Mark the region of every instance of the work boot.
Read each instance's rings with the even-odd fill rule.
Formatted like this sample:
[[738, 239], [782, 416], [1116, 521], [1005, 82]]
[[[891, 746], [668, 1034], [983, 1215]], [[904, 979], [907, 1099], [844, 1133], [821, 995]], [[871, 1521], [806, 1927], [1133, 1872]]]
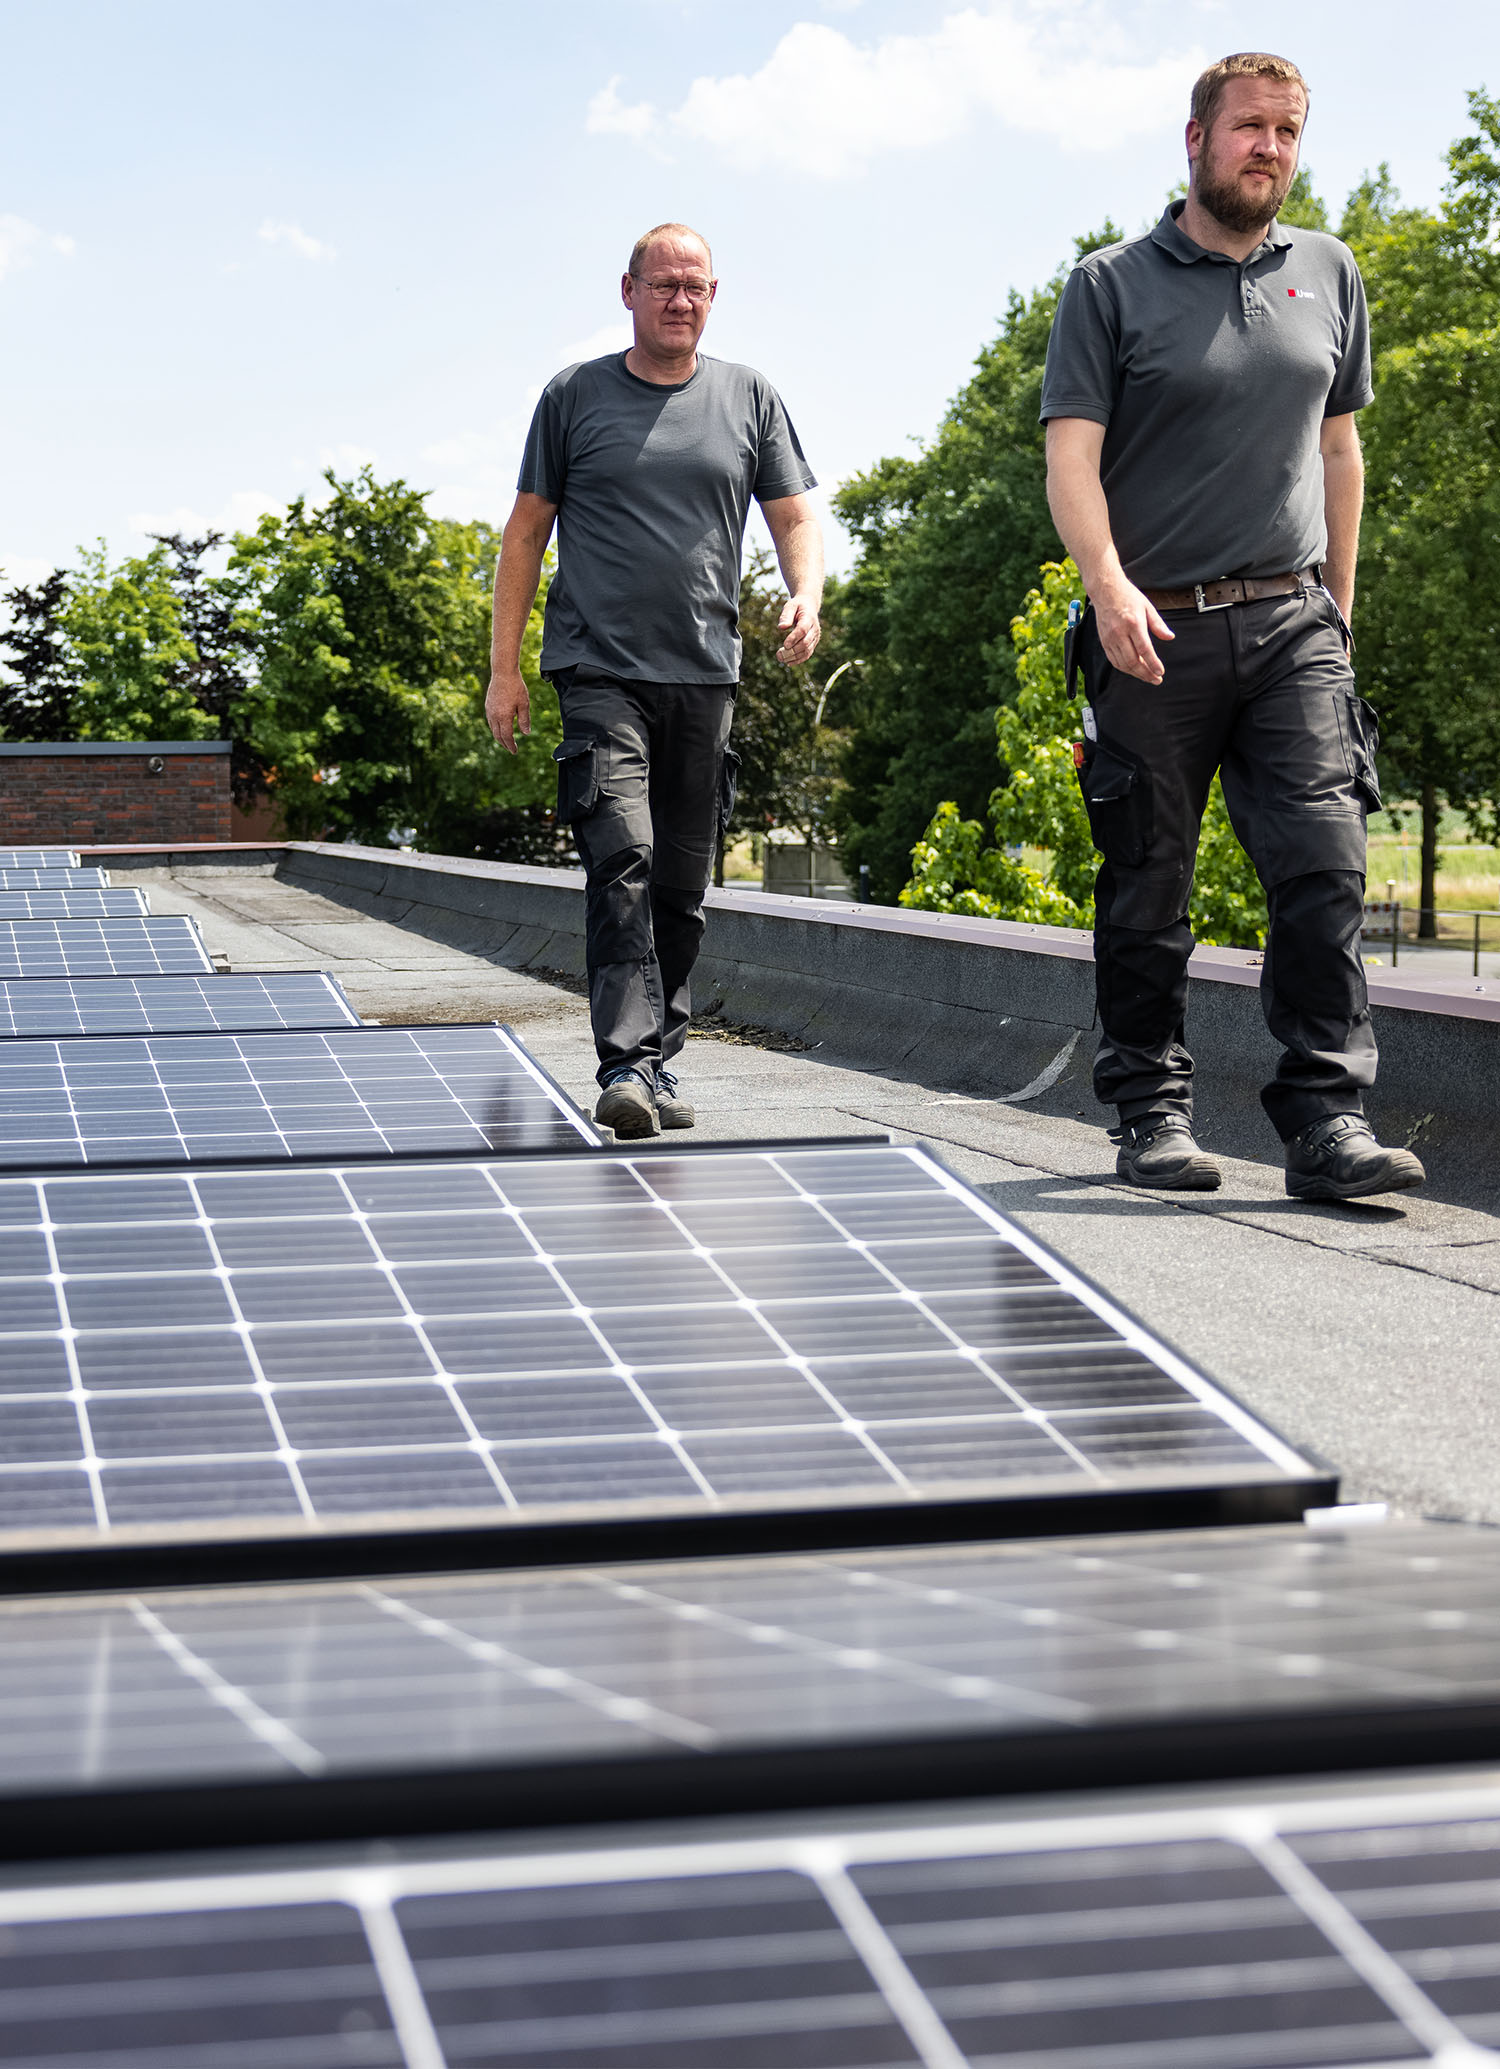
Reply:
[[597, 1123], [609, 1127], [618, 1139], [633, 1139], [652, 1137], [659, 1132], [657, 1105], [651, 1081], [642, 1073], [629, 1067], [613, 1073], [604, 1083], [594, 1116]]
[[1323, 1117], [1286, 1142], [1286, 1191], [1294, 1198], [1314, 1201], [1347, 1200], [1420, 1186], [1425, 1180], [1425, 1168], [1417, 1156], [1408, 1150], [1382, 1147], [1362, 1114], [1340, 1113]]
[[1196, 1144], [1188, 1117], [1178, 1113], [1154, 1113], [1130, 1122], [1123, 1122], [1113, 1138], [1119, 1143], [1116, 1167], [1117, 1175], [1132, 1184], [1155, 1189], [1205, 1191], [1220, 1189], [1221, 1181], [1219, 1166]]
[[655, 1076], [656, 1107], [660, 1125], [663, 1130], [693, 1128], [696, 1118], [695, 1109], [687, 1100], [679, 1096], [677, 1076], [658, 1066]]

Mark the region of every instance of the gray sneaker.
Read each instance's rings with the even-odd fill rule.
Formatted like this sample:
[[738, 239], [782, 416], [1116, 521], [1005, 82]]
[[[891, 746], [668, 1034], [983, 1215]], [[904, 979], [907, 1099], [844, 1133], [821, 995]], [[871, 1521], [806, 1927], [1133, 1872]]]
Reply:
[[690, 1129], [695, 1125], [696, 1117], [694, 1106], [679, 1095], [676, 1075], [658, 1066], [655, 1086], [657, 1111], [661, 1129]]
[[652, 1084], [642, 1073], [628, 1068], [616, 1072], [605, 1082], [595, 1109], [594, 1121], [611, 1129], [618, 1139], [639, 1139], [655, 1136], [659, 1131], [658, 1111]]
[[1420, 1186], [1425, 1180], [1425, 1169], [1418, 1157], [1408, 1150], [1380, 1146], [1368, 1121], [1360, 1114], [1327, 1115], [1286, 1142], [1286, 1190], [1291, 1197], [1311, 1201], [1347, 1200]]
[[1119, 1145], [1116, 1167], [1117, 1175], [1131, 1184], [1155, 1189], [1206, 1191], [1219, 1189], [1222, 1181], [1218, 1165], [1196, 1145], [1189, 1120], [1184, 1115], [1157, 1113], [1123, 1124], [1115, 1137]]

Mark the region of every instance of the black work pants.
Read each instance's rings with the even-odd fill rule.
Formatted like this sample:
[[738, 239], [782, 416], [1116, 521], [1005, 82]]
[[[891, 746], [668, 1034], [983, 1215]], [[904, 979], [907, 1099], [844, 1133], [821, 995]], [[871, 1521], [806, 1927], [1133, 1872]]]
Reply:
[[1093, 1073], [1097, 1096], [1130, 1122], [1154, 1111], [1191, 1114], [1193, 1065], [1185, 1040], [1188, 959], [1194, 944], [1187, 917], [1201, 822], [1213, 776], [1220, 771], [1231, 821], [1266, 890], [1270, 924], [1261, 982], [1263, 1014], [1283, 1053], [1261, 1101], [1278, 1134], [1287, 1139], [1329, 1113], [1359, 1112], [1377, 1062], [1360, 951], [1364, 896], [1366, 811], [1377, 803], [1374, 714], [1357, 696], [1336, 610], [1326, 591], [1310, 583], [1301, 593], [1212, 611], [1166, 613], [1175, 640], [1158, 643], [1166, 679], [1154, 688], [1111, 668], [1089, 617], [1081, 653], [1097, 738], [1085, 742], [1081, 781], [1096, 845], [1104, 856], [1096, 888], [1096, 983], [1102, 1038]]
[[718, 840], [732, 813], [736, 757], [728, 748], [735, 686], [623, 681], [579, 667], [556, 677], [565, 735], [559, 749], [559, 819], [570, 826], [586, 872], [586, 959], [600, 1083], [622, 1068], [638, 1069], [647, 1077], [682, 1051], [691, 1015], [690, 978], [704, 930], [703, 896], [712, 875]]

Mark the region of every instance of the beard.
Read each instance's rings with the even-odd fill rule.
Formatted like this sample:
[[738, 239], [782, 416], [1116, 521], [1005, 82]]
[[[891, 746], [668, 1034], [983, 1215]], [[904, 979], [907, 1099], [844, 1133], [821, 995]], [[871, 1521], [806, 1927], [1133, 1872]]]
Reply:
[[1259, 193], [1251, 193], [1241, 188], [1236, 179], [1217, 176], [1212, 165], [1200, 158], [1193, 189], [1198, 204], [1228, 231], [1245, 233], [1270, 223], [1285, 200], [1295, 175], [1295, 169], [1281, 178], [1274, 177], [1270, 186]]

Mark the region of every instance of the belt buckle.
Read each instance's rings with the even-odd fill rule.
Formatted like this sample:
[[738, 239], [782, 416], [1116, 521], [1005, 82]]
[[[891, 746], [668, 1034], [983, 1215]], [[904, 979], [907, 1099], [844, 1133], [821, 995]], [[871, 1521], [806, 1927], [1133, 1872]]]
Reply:
[[1220, 603], [1210, 603], [1206, 600], [1205, 585], [1195, 584], [1193, 590], [1196, 611], [1200, 614], [1231, 608], [1239, 600], [1232, 598]]

